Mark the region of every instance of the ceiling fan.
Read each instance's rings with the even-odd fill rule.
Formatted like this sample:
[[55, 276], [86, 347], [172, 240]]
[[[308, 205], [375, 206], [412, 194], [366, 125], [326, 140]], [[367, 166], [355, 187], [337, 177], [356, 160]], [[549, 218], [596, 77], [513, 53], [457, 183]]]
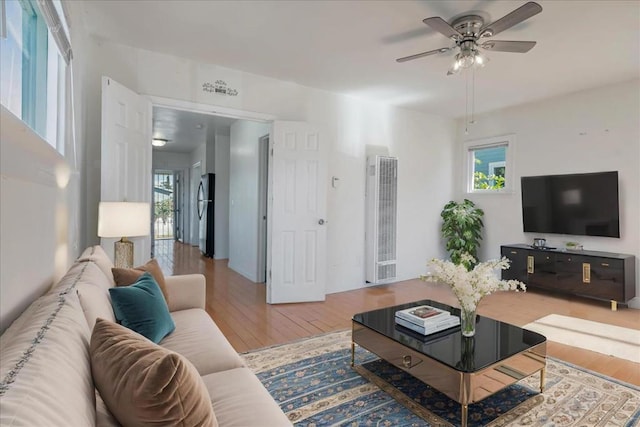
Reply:
[[455, 60], [446, 75], [454, 74], [464, 68], [481, 67], [485, 65], [488, 59], [480, 49], [516, 53], [526, 53], [536, 45], [536, 41], [526, 41], [482, 40], [492, 37], [541, 12], [542, 8], [537, 2], [529, 2], [494, 22], [486, 24], [481, 16], [473, 14], [462, 16], [454, 20], [450, 24], [440, 17], [432, 17], [424, 19], [424, 23], [452, 40], [456, 45], [441, 48], [420, 53], [396, 59], [400, 63], [436, 54], [444, 53], [458, 48], [459, 52], [455, 55]]

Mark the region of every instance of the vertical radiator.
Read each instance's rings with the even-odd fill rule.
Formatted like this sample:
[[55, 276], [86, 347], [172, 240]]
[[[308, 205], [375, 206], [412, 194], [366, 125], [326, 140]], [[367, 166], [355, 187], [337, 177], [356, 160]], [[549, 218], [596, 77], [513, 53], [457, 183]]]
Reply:
[[398, 159], [393, 157], [377, 156], [370, 156], [367, 163], [366, 202], [366, 281], [375, 284], [387, 283], [394, 281], [396, 277], [397, 203], [397, 177]]

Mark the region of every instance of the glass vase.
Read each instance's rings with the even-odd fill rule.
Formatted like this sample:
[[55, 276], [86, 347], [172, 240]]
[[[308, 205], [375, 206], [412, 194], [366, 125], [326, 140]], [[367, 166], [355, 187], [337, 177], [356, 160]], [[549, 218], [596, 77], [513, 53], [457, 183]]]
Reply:
[[467, 337], [471, 337], [475, 335], [476, 317], [476, 307], [472, 310], [468, 310], [461, 308], [460, 316], [461, 326], [461, 331], [463, 336]]

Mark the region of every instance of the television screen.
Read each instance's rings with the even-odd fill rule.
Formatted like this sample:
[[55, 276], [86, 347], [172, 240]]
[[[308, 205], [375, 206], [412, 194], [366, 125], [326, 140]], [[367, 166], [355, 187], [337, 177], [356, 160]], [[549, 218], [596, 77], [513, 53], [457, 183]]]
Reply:
[[533, 176], [521, 178], [523, 221], [524, 232], [554, 233], [561, 234], [615, 237], [620, 237], [619, 224], [618, 171], [607, 172], [563, 175]]

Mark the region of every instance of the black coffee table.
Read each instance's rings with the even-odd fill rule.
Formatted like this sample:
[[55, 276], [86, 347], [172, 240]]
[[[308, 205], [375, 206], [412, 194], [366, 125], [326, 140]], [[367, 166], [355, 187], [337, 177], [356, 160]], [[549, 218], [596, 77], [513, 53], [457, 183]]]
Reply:
[[395, 324], [395, 311], [421, 305], [428, 305], [450, 311], [452, 315], [459, 316], [461, 310], [432, 300], [424, 300], [362, 313], [352, 316], [352, 367], [354, 363], [355, 345], [359, 345], [439, 391], [462, 405], [462, 426], [466, 427], [468, 405], [477, 402], [518, 381], [540, 371], [540, 391], [543, 392], [546, 364], [546, 339], [543, 335], [486, 317], [478, 316], [475, 337], [463, 337], [459, 326], [448, 330], [425, 336]]

